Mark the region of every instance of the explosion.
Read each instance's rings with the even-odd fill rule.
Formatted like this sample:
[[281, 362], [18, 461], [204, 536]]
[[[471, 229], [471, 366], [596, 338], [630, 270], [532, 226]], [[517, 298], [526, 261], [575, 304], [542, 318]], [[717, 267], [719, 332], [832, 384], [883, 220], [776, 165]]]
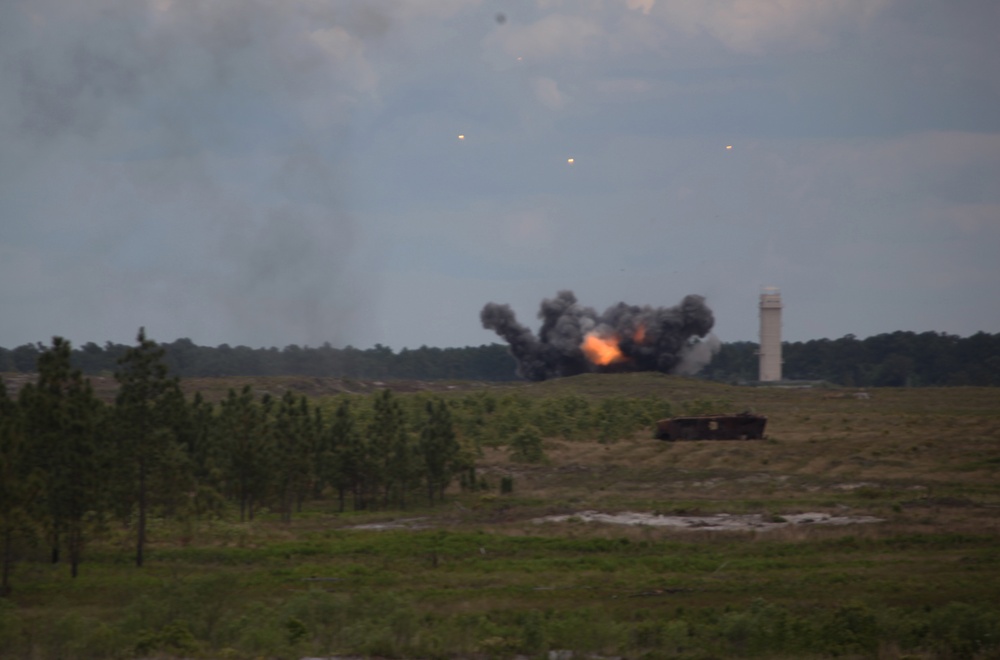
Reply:
[[625, 360], [626, 359], [619, 348], [618, 343], [618, 338], [614, 336], [603, 338], [594, 333], [590, 333], [585, 338], [581, 348], [586, 358], [592, 363], [596, 365], [607, 365]]
[[509, 305], [493, 303], [485, 305], [480, 316], [484, 328], [492, 329], [509, 343], [511, 353], [517, 361], [519, 375], [537, 381], [589, 372], [652, 371], [693, 374], [708, 362], [718, 349], [718, 340], [709, 334], [715, 319], [702, 296], [688, 295], [676, 307], [635, 306], [620, 302], [599, 315], [591, 308], [579, 305], [572, 291], [560, 291], [555, 298], [543, 300], [538, 315], [542, 322], [538, 335], [518, 323]]

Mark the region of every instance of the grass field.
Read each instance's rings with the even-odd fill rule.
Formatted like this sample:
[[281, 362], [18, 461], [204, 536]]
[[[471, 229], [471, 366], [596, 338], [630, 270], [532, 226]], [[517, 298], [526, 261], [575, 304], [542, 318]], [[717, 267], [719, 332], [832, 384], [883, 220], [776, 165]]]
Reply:
[[[584, 376], [533, 384], [394, 384], [400, 392], [434, 390], [447, 397], [517, 393], [537, 401], [573, 395], [597, 402], [612, 397], [662, 398], [678, 411], [754, 412], [769, 416], [766, 440], [664, 443], [652, 439], [652, 428], [610, 444], [593, 438], [545, 440], [547, 461], [538, 464], [512, 463], [504, 446], [486, 446], [476, 465], [489, 490], [452, 494], [449, 503], [432, 508], [337, 514], [334, 501], [312, 503], [288, 525], [267, 514], [248, 524], [234, 517], [181, 523], [153, 521], [147, 566], [134, 568], [129, 530], [111, 528], [89, 546], [79, 579], [70, 580], [66, 567], [30, 560], [17, 565], [12, 598], [0, 603], [0, 656], [34, 658], [152, 657], [219, 658], [300, 658], [347, 654], [401, 658], [636, 657], [728, 658], [733, 657], [998, 658], [1000, 645], [1000, 388], [872, 389], [866, 399], [844, 389], [743, 388], [655, 374]], [[694, 516], [755, 513], [773, 528], [726, 531], [584, 522], [583, 511]], [[372, 384], [317, 379], [254, 379], [254, 388], [278, 393], [287, 388], [321, 398], [345, 391], [368, 392]], [[881, 521], [842, 525], [786, 524], [799, 513], [876, 517]], [[185, 385], [214, 398], [244, 382], [199, 380]], [[565, 523], [537, 522], [553, 514], [567, 516]], [[502, 479], [513, 480], [513, 493], [499, 493]]]

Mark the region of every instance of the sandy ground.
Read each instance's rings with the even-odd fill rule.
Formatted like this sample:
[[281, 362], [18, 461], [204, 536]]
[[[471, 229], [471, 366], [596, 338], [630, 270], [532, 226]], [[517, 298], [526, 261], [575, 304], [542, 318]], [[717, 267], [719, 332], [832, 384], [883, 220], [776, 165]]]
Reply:
[[414, 530], [430, 528], [432, 525], [428, 524], [428, 518], [412, 518], [398, 519], [390, 521], [357, 525], [349, 527], [349, 529], [374, 530], [380, 531], [385, 530], [392, 530], [405, 529]]
[[753, 530], [762, 531], [787, 527], [793, 525], [843, 525], [876, 523], [884, 520], [870, 516], [843, 516], [824, 513], [803, 513], [780, 516], [766, 516], [759, 514], [719, 514], [707, 516], [691, 516], [663, 515], [652, 513], [628, 512], [611, 514], [594, 511], [584, 511], [572, 514], [552, 516], [534, 519], [537, 524], [565, 522], [569, 521], [590, 522], [636, 526], [665, 527], [687, 529], [729, 531]]
[[[719, 514], [704, 516], [663, 515], [654, 513], [624, 512], [613, 514], [594, 511], [584, 511], [576, 513], [535, 518], [531, 522], [538, 524], [572, 522], [600, 523], [633, 526], [666, 527], [680, 529], [719, 531], [764, 531], [792, 526], [817, 525], [837, 526], [883, 522], [883, 519], [871, 516], [832, 515], [827, 513], [809, 513], [789, 514], [781, 516], [756, 514]], [[398, 519], [352, 526], [348, 529], [377, 530], [419, 530], [434, 527], [428, 517]]]

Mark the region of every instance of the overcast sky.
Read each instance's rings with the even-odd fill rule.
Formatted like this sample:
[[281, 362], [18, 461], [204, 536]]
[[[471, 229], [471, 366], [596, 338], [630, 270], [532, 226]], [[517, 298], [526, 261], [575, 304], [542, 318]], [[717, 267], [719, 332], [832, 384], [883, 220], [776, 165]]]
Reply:
[[539, 302], [565, 288], [599, 311], [616, 302], [669, 307], [691, 292], [707, 297], [721, 341], [757, 340], [757, 300], [762, 286], [779, 286], [784, 300], [784, 338], [799, 340], [896, 331], [1000, 332], [1000, 2], [990, 0], [0, 0], [0, 347], [64, 336], [74, 343], [132, 342], [140, 325], [158, 342], [186, 337], [201, 345], [244, 345], [465, 346], [501, 341], [480, 325], [479, 312], [486, 302], [508, 303], [534, 329]]

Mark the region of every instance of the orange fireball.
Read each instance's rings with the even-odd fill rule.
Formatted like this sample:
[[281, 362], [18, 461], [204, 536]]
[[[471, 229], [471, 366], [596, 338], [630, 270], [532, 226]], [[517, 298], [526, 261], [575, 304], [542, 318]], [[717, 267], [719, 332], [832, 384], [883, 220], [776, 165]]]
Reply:
[[640, 323], [637, 327], [633, 335], [633, 342], [640, 344], [644, 343], [646, 336], [646, 331], [645, 324]]
[[588, 360], [597, 365], [606, 365], [622, 361], [626, 358], [621, 352], [618, 346], [618, 338], [614, 335], [607, 337], [602, 337], [594, 333], [589, 333], [585, 338], [581, 348]]

